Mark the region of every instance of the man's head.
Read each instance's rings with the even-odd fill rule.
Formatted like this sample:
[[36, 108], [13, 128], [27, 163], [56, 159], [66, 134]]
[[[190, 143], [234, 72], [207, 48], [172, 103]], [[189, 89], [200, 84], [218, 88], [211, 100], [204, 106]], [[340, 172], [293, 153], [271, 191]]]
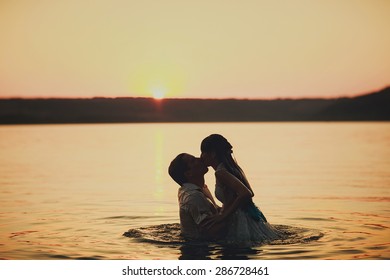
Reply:
[[172, 179], [181, 186], [185, 183], [201, 178], [208, 172], [208, 168], [203, 164], [200, 158], [197, 158], [189, 154], [183, 153], [177, 156], [171, 163], [169, 167], [168, 172]]

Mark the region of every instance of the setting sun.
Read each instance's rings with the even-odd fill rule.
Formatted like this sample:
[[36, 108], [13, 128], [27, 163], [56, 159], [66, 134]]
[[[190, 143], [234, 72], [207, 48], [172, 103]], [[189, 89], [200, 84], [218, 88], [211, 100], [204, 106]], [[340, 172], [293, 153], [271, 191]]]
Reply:
[[156, 99], [160, 100], [164, 98], [166, 94], [166, 89], [159, 87], [155, 87], [157, 88], [153, 88], [151, 91], [154, 99]]
[[135, 93], [134, 95], [142, 97], [151, 97], [157, 100], [181, 96], [183, 94], [186, 81], [185, 77], [183, 74], [182, 68], [171, 63], [158, 61], [157, 60], [143, 63], [144, 64], [139, 65], [137, 71], [130, 73], [128, 77], [129, 85], [129, 92]]

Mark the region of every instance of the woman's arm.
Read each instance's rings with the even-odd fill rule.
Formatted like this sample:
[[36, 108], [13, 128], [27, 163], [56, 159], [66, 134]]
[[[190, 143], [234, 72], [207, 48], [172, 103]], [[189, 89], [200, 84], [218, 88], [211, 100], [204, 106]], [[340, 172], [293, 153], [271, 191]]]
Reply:
[[239, 180], [232, 174], [225, 170], [220, 170], [215, 173], [217, 180], [224, 186], [232, 191], [236, 194], [236, 198], [232, 202], [227, 205], [225, 205], [221, 215], [220, 219], [223, 220], [233, 213], [240, 205], [248, 201], [254, 194]]

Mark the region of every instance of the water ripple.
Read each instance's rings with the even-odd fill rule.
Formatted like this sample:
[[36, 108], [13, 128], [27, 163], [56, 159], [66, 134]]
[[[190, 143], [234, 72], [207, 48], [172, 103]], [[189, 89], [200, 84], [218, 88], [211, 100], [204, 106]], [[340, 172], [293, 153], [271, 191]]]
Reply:
[[148, 216], [112, 216], [108, 217], [105, 217], [100, 219], [107, 220], [117, 219], [132, 220], [145, 219], [149, 219], [152, 217]]
[[375, 196], [370, 197], [368, 196], [363, 196], [357, 197], [359, 196], [354, 197], [350, 196], [323, 196], [319, 197], [313, 196], [302, 196], [298, 197], [293, 197], [291, 198], [299, 199], [318, 200], [349, 200], [361, 202], [390, 202], [390, 197], [386, 196], [375, 197]]
[[37, 231], [22, 231], [18, 232], [14, 232], [10, 234], [9, 238], [13, 238], [19, 236], [26, 235], [32, 233], [39, 232]]
[[367, 227], [379, 230], [388, 229], [389, 227], [379, 224], [364, 224], [364, 226], [368, 226]]

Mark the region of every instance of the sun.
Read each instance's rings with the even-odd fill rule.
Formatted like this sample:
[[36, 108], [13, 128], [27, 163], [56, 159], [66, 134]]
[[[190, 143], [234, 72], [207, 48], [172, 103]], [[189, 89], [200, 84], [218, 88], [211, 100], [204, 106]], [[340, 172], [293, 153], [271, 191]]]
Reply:
[[164, 99], [164, 98], [166, 94], [166, 89], [165, 89], [161, 87], [154, 87], [156, 88], [152, 88], [151, 93], [152, 91], [153, 98], [157, 100], [161, 100]]

